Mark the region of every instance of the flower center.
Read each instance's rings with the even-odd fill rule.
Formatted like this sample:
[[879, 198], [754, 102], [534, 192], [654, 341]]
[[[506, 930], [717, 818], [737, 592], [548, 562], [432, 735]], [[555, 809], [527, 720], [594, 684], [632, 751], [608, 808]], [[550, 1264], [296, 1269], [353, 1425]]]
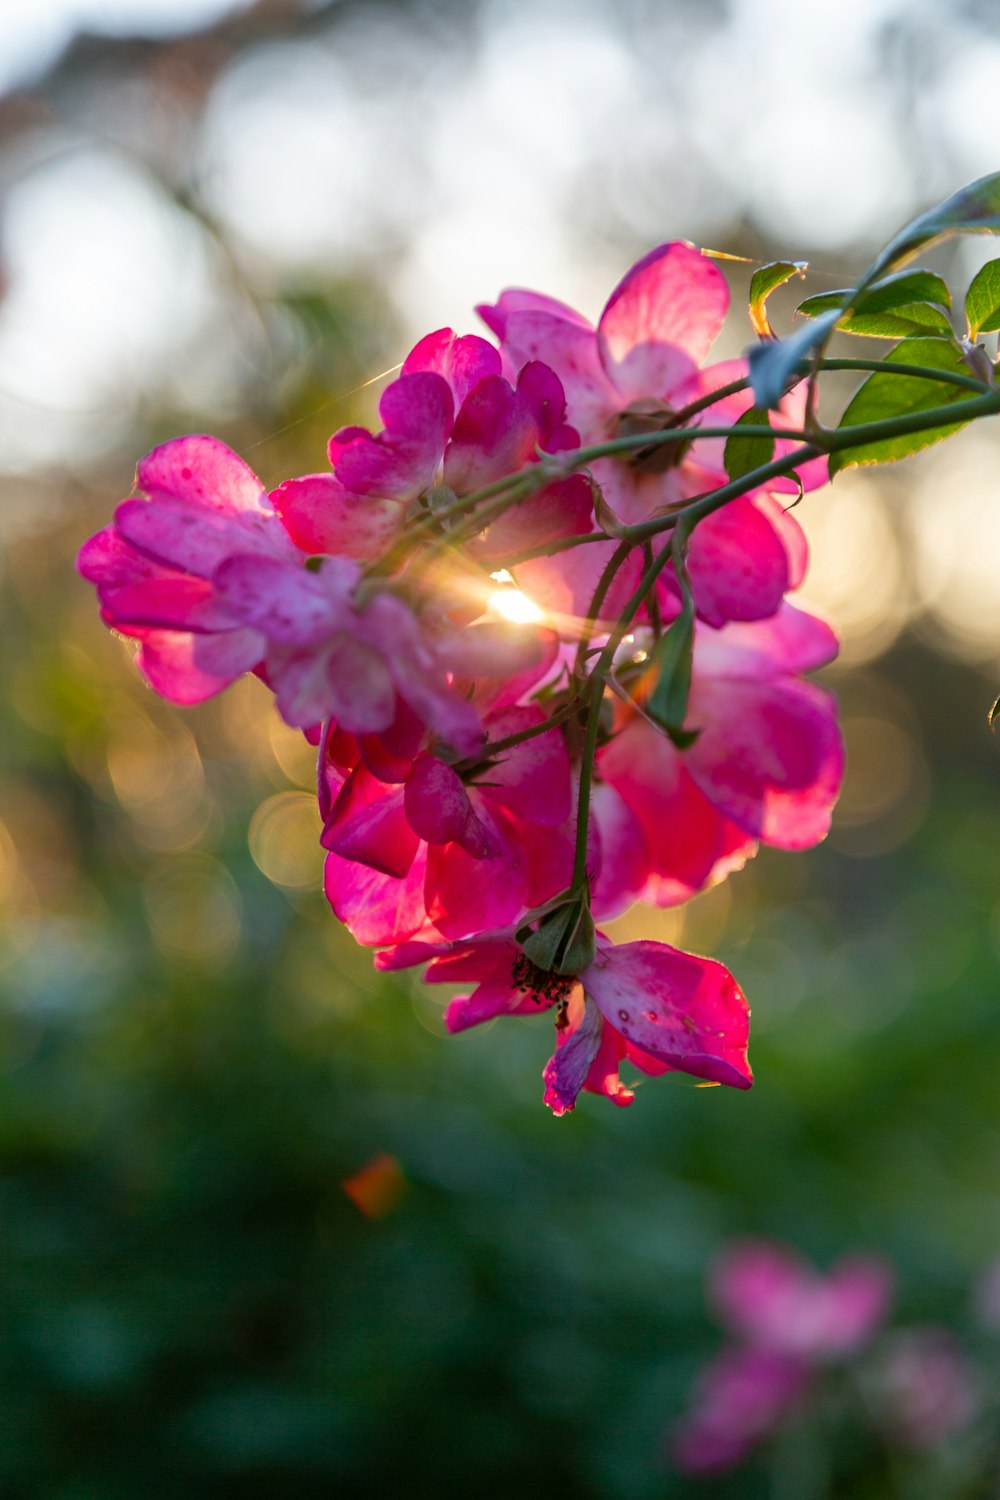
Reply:
[[[654, 435], [669, 430], [675, 421], [676, 411], [669, 403], [653, 398], [639, 398], [619, 413], [616, 421], [615, 436], [629, 436]], [[627, 460], [630, 466], [642, 473], [661, 474], [680, 466], [690, 447], [691, 439], [670, 443], [654, 444], [647, 448], [639, 448], [633, 451]]]
[[540, 1005], [565, 1005], [577, 981], [575, 976], [555, 974], [540, 968], [521, 952], [512, 963], [511, 975], [513, 987]]

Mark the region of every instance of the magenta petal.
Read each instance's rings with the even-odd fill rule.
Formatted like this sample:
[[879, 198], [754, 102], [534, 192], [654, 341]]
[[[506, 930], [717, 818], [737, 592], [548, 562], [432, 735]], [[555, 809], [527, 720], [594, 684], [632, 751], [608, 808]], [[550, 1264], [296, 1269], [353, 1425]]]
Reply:
[[544, 1102], [557, 1117], [573, 1109], [578, 1095], [585, 1083], [600, 1047], [603, 1025], [601, 1013], [586, 997], [582, 1005], [570, 1007], [576, 1013], [565, 1028], [557, 1031], [557, 1050], [543, 1070], [543, 1080], [545, 1085]]
[[649, 874], [650, 856], [645, 837], [638, 820], [618, 792], [609, 785], [598, 783], [593, 787], [591, 797], [591, 815], [599, 830], [601, 854], [599, 873], [591, 888], [591, 907], [596, 920], [603, 921], [622, 914], [639, 898]]
[[155, 562], [137, 550], [121, 536], [114, 525], [105, 528], [88, 539], [79, 550], [75, 564], [81, 576], [96, 586], [100, 593], [151, 578], [176, 577], [176, 573]]
[[839, 649], [837, 637], [825, 621], [784, 602], [775, 614], [764, 620], [742, 623], [732, 622], [720, 630], [698, 630], [695, 652], [695, 671], [698, 677], [715, 677], [755, 679], [813, 671], [833, 661]]
[[331, 474], [314, 474], [288, 480], [271, 493], [270, 499], [287, 532], [297, 547], [309, 554], [334, 554], [362, 561], [376, 557], [397, 537], [405, 521], [404, 510], [398, 502], [353, 494]]
[[599, 754], [599, 773], [619, 793], [641, 828], [648, 853], [648, 875], [642, 898], [663, 906], [678, 904], [740, 865], [737, 848], [742, 844], [743, 859], [750, 851], [751, 840], [729, 823], [692, 779], [681, 756], [665, 735], [646, 721], [635, 717]]
[[394, 945], [409, 939], [426, 926], [427, 919], [423, 896], [426, 867], [426, 851], [420, 849], [406, 877], [397, 879], [329, 853], [325, 863], [325, 892], [334, 913], [346, 925], [359, 944], [380, 947]]
[[359, 735], [385, 732], [392, 725], [396, 711], [396, 694], [391, 674], [383, 653], [343, 631], [333, 638], [331, 651], [327, 659], [325, 672], [330, 698], [330, 710], [343, 727]]
[[[480, 982], [471, 994], [457, 997], [450, 1002], [445, 1013], [445, 1024], [450, 1032], [456, 1033], [503, 1015], [525, 1015], [538, 1014], [548, 1003], [537, 999], [514, 984], [511, 972], [512, 952], [508, 951], [488, 965], [479, 956]], [[435, 982], [463, 982], [460, 973], [448, 971], [440, 976], [434, 975]]]
[[170, 701], [183, 705], [199, 703], [219, 692], [240, 676], [254, 668], [261, 659], [265, 643], [259, 633], [249, 629], [239, 629], [211, 635], [194, 635], [155, 629], [141, 632], [142, 645], [136, 657], [136, 665], [153, 688]]
[[[559, 826], [569, 816], [571, 805], [570, 766], [565, 740], [561, 729], [555, 727], [502, 752], [483, 777], [483, 795], [500, 803], [517, 817], [552, 826]], [[488, 725], [490, 738], [498, 741], [543, 724], [546, 717], [542, 710], [533, 704], [492, 715]]]
[[[514, 573], [517, 583], [530, 598], [559, 622], [564, 633], [572, 634], [580, 629], [586, 617], [594, 591], [602, 573], [617, 545], [614, 541], [596, 541], [552, 556], [534, 559], [516, 566]], [[606, 597], [601, 618], [611, 621], [617, 618], [638, 583], [642, 565], [642, 549], [634, 548], [618, 571]]]
[[171, 440], [155, 448], [138, 462], [135, 487], [152, 498], [182, 501], [186, 504], [230, 514], [238, 512], [259, 512], [266, 508], [263, 488], [258, 478], [240, 458], [222, 442], [208, 435], [190, 435]]
[[759, 681], [718, 678], [694, 683], [689, 704], [689, 723], [703, 731], [684, 757], [693, 779], [722, 813], [749, 833], [781, 848], [807, 848], [825, 837], [844, 770], [844, 753], [832, 697], [811, 683], [785, 679]]
[[321, 842], [325, 848], [347, 859], [354, 860], [394, 877], [403, 877], [412, 865], [419, 843], [404, 811], [402, 787], [388, 785], [374, 778], [362, 764], [356, 768], [347, 779], [325, 823]]
[[234, 630], [241, 622], [219, 597], [212, 583], [202, 579], [176, 574], [172, 576], [152, 577], [106, 591], [102, 600], [105, 617], [119, 629], [137, 625], [200, 633]]
[[435, 756], [423, 755], [416, 760], [405, 787], [405, 808], [411, 825], [418, 835], [431, 844], [459, 843], [474, 859], [493, 859], [501, 854], [501, 846], [494, 832], [477, 816], [461, 779], [453, 769]]
[[326, 638], [342, 623], [343, 611], [329, 595], [318, 575], [272, 558], [241, 555], [227, 558], [214, 573], [214, 581], [223, 598], [237, 617], [260, 630], [273, 641], [296, 646], [314, 645]]
[[452, 391], [456, 412], [472, 390], [483, 378], [501, 373], [501, 359], [498, 351], [485, 340], [475, 335], [456, 336], [451, 329], [445, 328], [428, 335], [417, 344], [404, 361], [401, 374], [405, 375], [421, 372], [431, 372], [439, 375], [447, 381]]
[[454, 415], [453, 397], [446, 381], [435, 373], [421, 373], [402, 376], [385, 389], [378, 407], [385, 431], [375, 436], [363, 433], [344, 444], [344, 433], [335, 435], [331, 448], [331, 459], [337, 478], [351, 492], [393, 500], [410, 500], [434, 482]]
[[724, 320], [729, 300], [728, 286], [716, 263], [685, 242], [675, 242], [655, 248], [628, 271], [607, 302], [598, 326], [598, 341], [604, 366], [627, 401], [644, 396], [666, 396], [704, 359]]
[[516, 829], [497, 809], [492, 812], [491, 821], [502, 851], [496, 858], [476, 859], [456, 843], [429, 846], [426, 891], [427, 915], [445, 936], [460, 937], [505, 926], [515, 919], [522, 910], [527, 874], [525, 858], [516, 837]]
[[607, 435], [608, 424], [622, 406], [622, 398], [600, 364], [595, 331], [578, 314], [551, 310], [547, 307], [536, 305], [522, 310], [511, 310], [504, 318], [503, 345], [518, 370], [533, 359], [543, 362], [559, 377], [567, 403], [567, 419], [585, 441], [595, 441]]
[[236, 553], [292, 558], [296, 553], [276, 516], [270, 513], [250, 512], [234, 516], [169, 500], [150, 502], [135, 499], [122, 502], [115, 511], [115, 526], [125, 539], [148, 556], [166, 565], [209, 578], [224, 559]]
[[747, 1089], [753, 1082], [746, 1056], [749, 1008], [731, 973], [719, 963], [691, 955], [661, 943], [643, 941], [601, 950], [580, 978], [604, 1017], [629, 1043], [680, 1070], [708, 1080]]
[[693, 531], [688, 556], [688, 565], [699, 617], [718, 627], [730, 620], [745, 621], [761, 619], [774, 614], [791, 584], [788, 553], [776, 529], [749, 497], [740, 497], [706, 518]]
[[482, 539], [473, 546], [476, 556], [484, 561], [491, 559], [498, 560], [571, 536], [585, 534], [593, 529], [593, 497], [590, 482], [582, 475], [574, 475], [568, 479], [552, 485], [543, 491], [527, 497], [490, 525]]

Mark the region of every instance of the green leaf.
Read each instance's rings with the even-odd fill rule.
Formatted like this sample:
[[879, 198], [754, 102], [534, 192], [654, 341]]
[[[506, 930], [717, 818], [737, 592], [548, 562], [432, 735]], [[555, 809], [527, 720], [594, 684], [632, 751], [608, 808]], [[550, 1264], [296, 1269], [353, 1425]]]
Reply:
[[872, 312], [883, 311], [917, 302], [932, 302], [944, 307], [951, 307], [951, 294], [946, 282], [937, 274], [921, 267], [889, 276], [858, 291], [851, 288], [836, 289], [807, 298], [796, 311], [812, 316], [835, 306], [844, 307], [849, 304], [854, 310]]
[[1000, 717], [1000, 697], [998, 697], [991, 707], [988, 716], [988, 723], [990, 728], [995, 731], [997, 726], [997, 722]]
[[968, 290], [965, 305], [969, 338], [974, 340], [982, 333], [997, 331], [1000, 327], [1000, 259], [994, 259], [983, 266], [974, 278]]
[[[950, 340], [934, 338], [909, 338], [891, 351], [883, 362], [883, 368], [871, 375], [858, 390], [842, 416], [838, 430], [944, 406], [967, 399], [961, 388], [915, 377], [892, 374], [892, 363], [918, 365], [928, 369], [964, 374], [966, 370], [961, 350]], [[888, 438], [833, 452], [829, 462], [830, 476], [849, 468], [898, 460], [944, 439], [965, 424], [958, 423]]]
[[760, 266], [754, 273], [751, 279], [749, 295], [749, 315], [756, 333], [762, 338], [773, 338], [774, 336], [766, 311], [766, 301], [772, 292], [795, 276], [804, 277], [808, 262], [777, 261]]
[[[754, 469], [770, 462], [774, 455], [775, 441], [773, 436], [743, 435], [734, 431], [726, 441], [724, 453], [724, 465], [730, 480], [735, 480]], [[768, 412], [752, 407], [736, 421], [735, 428], [749, 425], [770, 427]]]
[[677, 748], [686, 749], [697, 737], [698, 732], [683, 729], [690, 691], [693, 655], [695, 614], [693, 600], [689, 595], [681, 612], [660, 640], [653, 657], [652, 665], [658, 669], [658, 679], [646, 706], [648, 714], [665, 729]]
[[922, 269], [899, 273], [858, 292], [842, 289], [816, 295], [805, 300], [796, 311], [810, 317], [837, 308], [843, 309], [837, 328], [841, 331], [861, 336], [895, 338], [934, 335], [950, 337], [953, 329], [942, 309], [950, 306], [951, 296], [947, 284], [935, 273]]
[[840, 315], [839, 307], [821, 314], [785, 339], [760, 343], [750, 349], [747, 354], [751, 384], [756, 405], [760, 409], [769, 409], [778, 405], [792, 377], [812, 350], [823, 343], [835, 326]]
[[1000, 174], [993, 174], [977, 180], [907, 224], [885, 247], [874, 263], [865, 279], [866, 283], [879, 277], [882, 272], [902, 263], [924, 246], [946, 235], [961, 232], [1000, 233]]

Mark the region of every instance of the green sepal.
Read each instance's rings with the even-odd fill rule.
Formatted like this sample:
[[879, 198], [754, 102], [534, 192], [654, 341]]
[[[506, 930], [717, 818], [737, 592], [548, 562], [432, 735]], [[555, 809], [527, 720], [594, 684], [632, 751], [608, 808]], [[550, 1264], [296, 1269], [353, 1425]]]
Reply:
[[[967, 399], [966, 393], [959, 387], [892, 373], [891, 365], [897, 363], [960, 374], [966, 373], [963, 351], [951, 340], [932, 338], [912, 338], [904, 341], [891, 351], [882, 363], [883, 368], [871, 375], [858, 390], [842, 416], [838, 431], [855, 426], [948, 405]], [[966, 424], [959, 422], [914, 433], [891, 437], [832, 452], [829, 462], [830, 478], [844, 469], [898, 460], [943, 440]]]
[[[595, 927], [586, 895], [577, 892], [536, 910], [516, 929], [515, 938], [526, 957], [539, 969], [545, 972], [569, 976], [577, 976], [593, 962], [596, 951]], [[544, 913], [536, 926], [531, 925], [540, 912]]]
[[751, 322], [758, 337], [771, 339], [775, 337], [766, 312], [766, 302], [771, 293], [795, 276], [804, 277], [807, 267], [807, 261], [775, 261], [759, 267], [753, 274], [750, 284], [748, 309]]
[[[743, 435], [735, 430], [726, 441], [724, 452], [724, 466], [730, 480], [735, 480], [754, 469], [769, 463], [774, 456], [775, 438], [756, 435]], [[748, 425], [770, 427], [768, 412], [752, 406], [747, 412], [740, 416], [735, 424], [735, 429]]]
[[690, 692], [693, 657], [695, 612], [693, 600], [689, 595], [682, 610], [662, 637], [653, 654], [651, 665], [657, 672], [657, 682], [646, 704], [647, 714], [666, 731], [677, 749], [686, 749], [694, 742], [700, 731], [685, 730], [684, 725]]
[[1000, 330], [1000, 259], [995, 259], [986, 263], [974, 277], [966, 296], [965, 309], [970, 340], [975, 340], [980, 334]]

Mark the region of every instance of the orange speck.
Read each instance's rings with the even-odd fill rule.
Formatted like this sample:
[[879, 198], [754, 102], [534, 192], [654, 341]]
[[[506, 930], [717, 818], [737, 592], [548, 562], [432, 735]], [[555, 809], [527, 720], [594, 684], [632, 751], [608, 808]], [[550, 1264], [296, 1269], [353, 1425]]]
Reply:
[[387, 1215], [398, 1205], [406, 1186], [406, 1180], [399, 1164], [394, 1157], [386, 1153], [381, 1153], [340, 1184], [344, 1192], [364, 1215], [371, 1219], [379, 1219]]

